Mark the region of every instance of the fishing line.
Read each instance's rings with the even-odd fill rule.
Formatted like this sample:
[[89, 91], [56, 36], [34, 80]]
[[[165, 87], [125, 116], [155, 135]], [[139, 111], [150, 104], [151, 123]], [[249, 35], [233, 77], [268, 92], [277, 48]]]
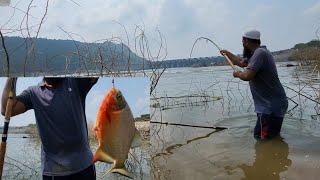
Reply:
[[247, 125], [243, 126], [228, 127], [224, 126], [206, 126], [198, 125], [182, 124], [178, 123], [162, 122], [154, 121], [150, 121], [150, 123], [159, 124], [169, 125], [176, 126], [192, 127], [201, 128], [209, 129], [224, 130], [228, 129], [243, 128], [249, 128], [251, 127]]
[[305, 95], [300, 92], [297, 91], [292, 88], [289, 87], [285, 85], [283, 85], [283, 86], [292, 91], [306, 98], [307, 99], [309, 99], [311, 101], [316, 102], [314, 103], [320, 104], [320, 102], [313, 99], [312, 98]]
[[[206, 40], [206, 41], [211, 43], [220, 51], [223, 49], [213, 41], [211, 39], [204, 37], [200, 37], [198, 38], [197, 38], [192, 47], [190, 55], [190, 59], [192, 56], [192, 54], [195, 46], [197, 42], [203, 39]], [[223, 55], [227, 60], [227, 61], [234, 71], [236, 71], [236, 69], [234, 65], [230, 59], [229, 58], [224, 52]]]
[[215, 42], [208, 38], [204, 37], [201, 37], [197, 38], [193, 45], [192, 50], [190, 56], [191, 58], [192, 53], [196, 43], [202, 39], [206, 40], [208, 43], [208, 41], [211, 42], [220, 52], [222, 49], [223, 48], [219, 48], [221, 47], [215, 43]]
[[204, 126], [196, 125], [184, 124], [174, 123], [164, 122], [150, 121], [150, 123], [160, 124], [171, 125], [178, 126], [193, 127], [201, 128], [212, 129], [223, 130], [228, 129], [228, 127], [212, 126]]

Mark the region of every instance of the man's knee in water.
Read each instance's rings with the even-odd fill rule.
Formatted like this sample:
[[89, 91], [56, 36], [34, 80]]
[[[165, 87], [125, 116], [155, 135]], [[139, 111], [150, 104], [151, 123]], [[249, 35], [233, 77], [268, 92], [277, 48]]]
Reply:
[[266, 114], [257, 114], [257, 120], [256, 125], [254, 129], [254, 138], [257, 140], [265, 140], [272, 139], [279, 136], [280, 134], [281, 129], [283, 120], [283, 117], [278, 117]]

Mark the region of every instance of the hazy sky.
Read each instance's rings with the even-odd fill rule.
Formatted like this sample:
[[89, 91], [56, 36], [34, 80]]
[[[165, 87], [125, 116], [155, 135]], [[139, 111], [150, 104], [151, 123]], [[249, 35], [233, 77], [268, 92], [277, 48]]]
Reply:
[[[150, 112], [149, 107], [149, 101], [150, 103], [149, 94], [149, 82], [147, 78], [139, 77], [134, 78], [115, 78], [115, 87], [119, 89], [123, 94], [127, 101], [131, 109], [134, 116], [136, 117], [142, 114], [147, 114]], [[101, 102], [108, 91], [112, 86], [112, 79], [105, 77], [99, 79], [97, 83], [92, 88], [88, 94], [86, 100], [86, 115], [88, 121], [94, 122], [96, 118], [98, 107], [100, 106]], [[30, 110], [25, 113], [11, 118], [10, 125], [15, 126], [22, 126], [27, 125], [31, 123], [35, 123], [34, 110]], [[35, 85], [41, 82], [42, 78], [19, 78], [17, 84], [17, 95], [19, 95], [23, 90], [32, 85]], [[0, 78], [0, 95], [2, 95], [3, 88], [6, 80], [6, 78]], [[0, 117], [3, 119], [3, 116]]]
[[[164, 35], [167, 41], [168, 51], [168, 58], [182, 58], [189, 57], [191, 48], [195, 39], [200, 36], [205, 36], [213, 39], [221, 46], [237, 53], [242, 52], [241, 36], [244, 31], [251, 28], [256, 28], [262, 32], [262, 42], [272, 50], [278, 50], [290, 48], [295, 44], [301, 42], [306, 42], [315, 38], [315, 31], [320, 25], [320, 0], [258, 0], [156, 0], [72, 0], [80, 5], [78, 5], [69, 0], [52, 0], [49, 5], [48, 14], [40, 34], [41, 37], [58, 38], [67, 38], [66, 34], [59, 30], [58, 26], [62, 26], [65, 30], [74, 32], [86, 38], [86, 41], [90, 41], [117, 36], [125, 37], [121, 27], [112, 21], [115, 20], [120, 22], [127, 27], [131, 40], [133, 39], [134, 29], [136, 24], [144, 26], [151, 42], [158, 42], [155, 31], [157, 27]], [[33, 16], [29, 18], [29, 22], [39, 22], [44, 11], [44, 0], [35, 0], [30, 12]], [[216, 49], [204, 42], [197, 46], [194, 56], [212, 56], [218, 54]], [[16, 10], [15, 14], [10, 23], [6, 24], [2, 29], [19, 26], [23, 15], [20, 10]], [[13, 12], [13, 9], [9, 7], [0, 7], [0, 24], [4, 24]], [[17, 0], [11, 0], [12, 6], [19, 2], [17, 6], [21, 10], [26, 10], [29, 0], [24, 0], [20, 2]]]

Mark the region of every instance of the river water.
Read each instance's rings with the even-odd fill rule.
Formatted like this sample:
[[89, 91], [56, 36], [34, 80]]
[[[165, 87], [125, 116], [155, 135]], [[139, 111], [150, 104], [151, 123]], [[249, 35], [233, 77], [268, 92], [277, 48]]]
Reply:
[[286, 67], [284, 62], [277, 65], [279, 76], [285, 88], [289, 102], [288, 112], [285, 117], [280, 138], [267, 141], [256, 141], [253, 137], [253, 130], [256, 120], [252, 99], [248, 83], [232, 78], [232, 69], [227, 66], [214, 67], [169, 69], [161, 78], [151, 100], [151, 119], [155, 122], [183, 124], [201, 126], [215, 126], [229, 128], [225, 130], [162, 124], [151, 124], [151, 178], [156, 179], [257, 179], [263, 180], [282, 179], [318, 179], [320, 174], [320, 131], [319, 108], [316, 100], [319, 96], [319, 87], [318, 72], [312, 72], [312, 68]]
[[[177, 125], [151, 124], [150, 132], [151, 138], [150, 142], [151, 146], [147, 145], [131, 150], [126, 166], [134, 175], [136, 179], [225, 179], [258, 179], [263, 180], [276, 179], [319, 179], [320, 171], [320, 130], [319, 109], [317, 101], [319, 97], [319, 76], [317, 72], [312, 73], [312, 69], [302, 69], [298, 67], [286, 67], [282, 64], [278, 64], [278, 70], [281, 82], [286, 86], [285, 90], [289, 99], [289, 107], [284, 122], [280, 138], [269, 141], [257, 142], [252, 135], [256, 119], [253, 108], [253, 104], [248, 83], [232, 78], [232, 70], [227, 66], [196, 68], [190, 68], [168, 69], [161, 78], [151, 98], [151, 119], [155, 122], [164, 122], [203, 126], [212, 126], [223, 127], [228, 129], [214, 129], [195, 127], [189, 127]], [[41, 179], [40, 165], [40, 152], [41, 144], [38, 138], [23, 138], [24, 134], [14, 134], [8, 140], [3, 179]], [[115, 174], [104, 174], [111, 166], [104, 163], [96, 163], [98, 179], [127, 179]], [[91, 141], [91, 150], [96, 150], [96, 142]]]
[[[7, 143], [7, 149], [3, 173], [3, 179], [18, 179], [33, 180], [42, 179], [41, 168], [41, 161], [40, 157], [41, 151], [41, 143], [39, 138], [35, 138], [31, 137], [27, 134], [10, 134]], [[130, 150], [128, 158], [126, 165], [127, 169], [133, 174], [135, 179], [150, 179], [150, 167], [149, 142], [143, 142], [141, 146]], [[111, 167], [111, 165], [102, 162], [98, 162], [95, 164], [96, 168], [97, 179], [105, 179], [116, 180], [129, 179], [125, 177], [117, 174], [110, 173], [106, 173]], [[90, 139], [90, 145], [93, 152], [97, 149], [97, 141]]]

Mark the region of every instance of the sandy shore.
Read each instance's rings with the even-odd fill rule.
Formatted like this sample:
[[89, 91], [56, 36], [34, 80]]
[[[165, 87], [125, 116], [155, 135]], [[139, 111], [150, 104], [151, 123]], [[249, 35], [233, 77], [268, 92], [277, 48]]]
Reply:
[[149, 141], [150, 139], [150, 121], [137, 121], [139, 122], [135, 122], [135, 125], [137, 129], [141, 134], [143, 142], [144, 141]]

